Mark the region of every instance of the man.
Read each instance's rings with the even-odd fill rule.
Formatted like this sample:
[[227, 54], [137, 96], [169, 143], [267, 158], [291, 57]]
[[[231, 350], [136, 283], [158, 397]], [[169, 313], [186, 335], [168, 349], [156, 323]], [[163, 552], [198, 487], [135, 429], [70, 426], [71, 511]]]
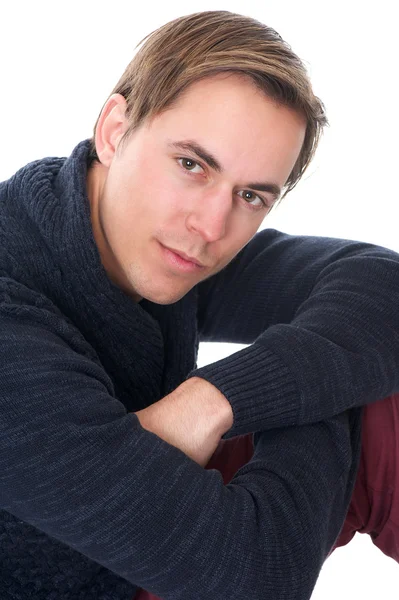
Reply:
[[[50, 158], [29, 164], [1, 185], [0, 383], [1, 387], [0, 473], [1, 521], [1, 590], [4, 598], [126, 599], [143, 588], [167, 600], [309, 598], [322, 566], [341, 530], [354, 486], [360, 456], [361, 406], [399, 389], [399, 341], [396, 311], [399, 298], [399, 256], [390, 250], [352, 241], [290, 236], [270, 229], [255, 234], [276, 201], [296, 185], [313, 156], [325, 117], [321, 103], [314, 95], [302, 64], [276, 32], [251, 19], [225, 12], [198, 13], [165, 25], [146, 40], [103, 107], [92, 140], [80, 143], [68, 159]], [[217, 469], [204, 469], [222, 439], [254, 433], [254, 455], [226, 487]], [[195, 370], [199, 340], [232, 341], [251, 345], [216, 364]]]

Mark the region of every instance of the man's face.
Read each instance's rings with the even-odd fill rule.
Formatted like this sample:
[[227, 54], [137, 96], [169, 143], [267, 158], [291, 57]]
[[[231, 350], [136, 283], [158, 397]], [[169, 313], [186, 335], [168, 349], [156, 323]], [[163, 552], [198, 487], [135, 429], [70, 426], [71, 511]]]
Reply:
[[[137, 300], [144, 298], [159, 304], [169, 304], [178, 301], [195, 285], [221, 270], [256, 233], [275, 200], [274, 189], [283, 187], [298, 157], [305, 135], [305, 123], [302, 117], [290, 109], [274, 104], [248, 80], [235, 76], [220, 75], [194, 83], [170, 109], [143, 124], [112, 156], [106, 166], [101, 164], [97, 198], [92, 193], [91, 202], [94, 233], [103, 263], [111, 279]], [[196, 260], [200, 265], [176, 255], [176, 251]]]

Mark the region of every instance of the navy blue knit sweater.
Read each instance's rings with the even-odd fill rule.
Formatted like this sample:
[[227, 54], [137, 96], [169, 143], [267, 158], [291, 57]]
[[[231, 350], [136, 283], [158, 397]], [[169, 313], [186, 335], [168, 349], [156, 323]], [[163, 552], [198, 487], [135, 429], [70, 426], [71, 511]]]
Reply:
[[[86, 183], [88, 142], [81, 142], [68, 159], [50, 158], [29, 164], [0, 186], [0, 595], [2, 600], [131, 600], [139, 585], [166, 600], [308, 600], [321, 568], [343, 524], [355, 480], [359, 457], [362, 405], [399, 390], [399, 256], [390, 251], [358, 242], [288, 235], [272, 230], [261, 231], [223, 271], [198, 286], [175, 304], [163, 307], [144, 300], [137, 304], [106, 277], [92, 233]], [[192, 374], [208, 379], [224, 393], [233, 408], [234, 424], [224, 438], [254, 431], [255, 455], [226, 486], [219, 471], [203, 469], [179, 450], [143, 428], [134, 413], [161, 398]], [[237, 342], [251, 345], [229, 357], [196, 371], [197, 344], [202, 340]]]

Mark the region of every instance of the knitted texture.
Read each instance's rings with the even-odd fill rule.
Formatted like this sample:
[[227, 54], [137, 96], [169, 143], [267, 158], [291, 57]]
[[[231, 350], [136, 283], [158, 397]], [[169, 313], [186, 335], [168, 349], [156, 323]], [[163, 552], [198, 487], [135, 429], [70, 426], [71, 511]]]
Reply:
[[[360, 444], [361, 404], [380, 398], [398, 389], [399, 351], [397, 314], [399, 279], [399, 257], [393, 252], [358, 242], [291, 236], [268, 229], [258, 234], [225, 270], [191, 290], [183, 299], [169, 306], [134, 301], [107, 278], [93, 237], [86, 188], [88, 141], [79, 144], [68, 159], [49, 158], [29, 164], [0, 186], [0, 598], [130, 600], [139, 586], [166, 600], [309, 599], [321, 568], [342, 527], [356, 477]], [[155, 402], [192, 375], [204, 377], [219, 387], [233, 406], [234, 424], [225, 437], [254, 432], [255, 455], [226, 486], [218, 470], [204, 470], [182, 452], [142, 427], [134, 412]], [[213, 365], [195, 369], [199, 340], [245, 342], [251, 346]]]

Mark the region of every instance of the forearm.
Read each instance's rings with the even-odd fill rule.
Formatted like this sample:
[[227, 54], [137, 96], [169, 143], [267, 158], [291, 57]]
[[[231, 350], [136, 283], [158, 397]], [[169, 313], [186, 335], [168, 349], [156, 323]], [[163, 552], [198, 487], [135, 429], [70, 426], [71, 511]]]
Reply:
[[216, 387], [203, 379], [194, 377], [184, 382], [170, 394], [147, 408], [135, 413], [141, 423], [142, 427], [154, 433], [164, 440], [178, 448], [200, 465], [205, 466], [216, 448], [222, 435], [232, 426], [233, 420], [231, 405]]

